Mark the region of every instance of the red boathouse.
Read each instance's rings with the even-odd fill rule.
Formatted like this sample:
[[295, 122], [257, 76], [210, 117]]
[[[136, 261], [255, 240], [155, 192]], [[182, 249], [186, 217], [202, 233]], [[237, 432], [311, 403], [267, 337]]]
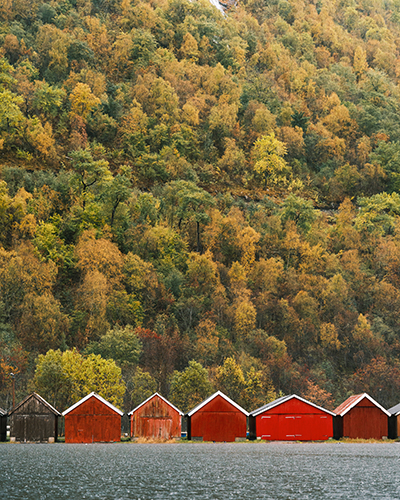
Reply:
[[391, 414], [386, 410], [367, 394], [363, 394], [355, 395], [350, 397], [334, 410], [337, 416], [335, 419], [335, 430], [334, 437], [338, 439], [342, 437], [370, 439], [381, 439], [388, 436], [388, 418]]
[[124, 413], [96, 393], [92, 392], [62, 413], [65, 418], [65, 443], [117, 442], [121, 440], [121, 418]]
[[197, 406], [187, 414], [188, 424], [188, 439], [208, 441], [229, 442], [246, 438], [247, 422], [248, 412], [241, 407], [220, 391], [218, 391]]
[[131, 437], [140, 437], [166, 440], [167, 439], [177, 438], [181, 436], [181, 418], [184, 414], [161, 395], [156, 392], [129, 413], [131, 425]]
[[250, 413], [249, 423], [250, 433], [250, 437], [267, 440], [326, 440], [333, 437], [333, 423], [334, 413], [304, 399], [296, 395], [288, 395], [277, 399]]

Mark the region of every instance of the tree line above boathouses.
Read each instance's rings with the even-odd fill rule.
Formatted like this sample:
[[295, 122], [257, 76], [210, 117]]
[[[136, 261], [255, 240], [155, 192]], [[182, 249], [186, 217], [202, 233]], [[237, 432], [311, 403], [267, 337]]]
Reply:
[[[243, 407], [256, 407], [269, 396], [294, 393], [331, 409], [353, 393], [367, 392], [387, 408], [397, 403], [400, 342], [399, 217], [399, 14], [396, 2], [356, 1], [353, 5], [299, 1], [243, 2], [224, 16], [207, 3], [172, 0], [90, 2], [17, 0], [0, 4], [0, 207], [0, 404], [9, 408], [14, 372], [18, 397], [30, 392], [38, 355], [78, 348], [87, 375], [102, 364], [96, 356], [114, 360], [125, 383], [124, 409], [133, 408], [144, 383], [172, 399], [171, 387], [193, 359], [207, 369], [212, 388], [222, 390]], [[235, 385], [228, 388], [226, 359], [234, 359]], [[69, 381], [75, 377], [77, 363], [70, 357]], [[120, 349], [122, 339], [133, 349]], [[86, 386], [80, 397], [92, 391]]]
[[[397, 438], [400, 430], [400, 404], [387, 411], [367, 394], [351, 396], [332, 412], [310, 402], [296, 395], [283, 396], [249, 413], [219, 390], [185, 414], [157, 392], [128, 413], [130, 424], [130, 435], [132, 439], [167, 441], [180, 439], [183, 434], [188, 440], [224, 442], [252, 439], [261, 439], [269, 441], [317, 441], [342, 438], [377, 439]], [[90, 393], [62, 413], [65, 420], [65, 443], [119, 442], [121, 438], [121, 418], [124, 413], [96, 393]], [[9, 413], [11, 442], [57, 442], [59, 412], [35, 392], [17, 404]], [[7, 413], [0, 410], [0, 439], [6, 441]], [[186, 427], [186, 433], [181, 433], [182, 420]]]

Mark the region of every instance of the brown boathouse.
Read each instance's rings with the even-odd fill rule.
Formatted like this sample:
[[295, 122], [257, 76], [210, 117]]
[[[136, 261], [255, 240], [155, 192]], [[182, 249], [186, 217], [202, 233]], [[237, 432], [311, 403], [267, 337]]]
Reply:
[[10, 440], [20, 442], [53, 442], [57, 440], [58, 419], [61, 415], [57, 410], [46, 401], [38, 393], [33, 393], [28, 396], [9, 412], [10, 426]]

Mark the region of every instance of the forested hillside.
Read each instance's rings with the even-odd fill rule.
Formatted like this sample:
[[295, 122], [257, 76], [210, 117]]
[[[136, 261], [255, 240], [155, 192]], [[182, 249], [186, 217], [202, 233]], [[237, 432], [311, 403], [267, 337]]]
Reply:
[[386, 407], [400, 402], [400, 86], [400, 2], [396, 0], [241, 0], [223, 14], [207, 1], [165, 0], [2, 0], [0, 10], [0, 406], [10, 407], [13, 372], [18, 399], [34, 389], [62, 410], [87, 391], [112, 381], [111, 401], [129, 409], [156, 389], [185, 410], [215, 389], [221, 389], [250, 411], [278, 395], [296, 393], [331, 409], [354, 392], [366, 391]]

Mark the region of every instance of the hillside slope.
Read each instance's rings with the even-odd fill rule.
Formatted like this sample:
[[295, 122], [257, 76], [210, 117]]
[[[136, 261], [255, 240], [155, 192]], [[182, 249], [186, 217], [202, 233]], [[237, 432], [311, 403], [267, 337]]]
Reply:
[[[194, 359], [207, 369], [210, 386], [221, 388], [249, 409], [279, 393], [298, 393], [330, 408], [354, 391], [366, 391], [387, 407], [398, 403], [400, 279], [400, 91], [400, 5], [391, 1], [327, 2], [249, 0], [227, 10], [225, 15], [206, 1], [61, 0], [44, 3], [38, 0], [12, 0], [0, 4], [0, 308], [0, 405], [9, 406], [11, 386], [10, 371], [17, 372], [17, 389], [21, 395], [31, 388], [37, 355], [52, 349], [78, 348], [83, 354], [96, 353], [117, 361], [127, 385], [126, 407], [141, 395], [137, 377], [144, 372], [164, 394], [173, 398], [179, 374]], [[139, 347], [140, 355], [128, 357], [128, 341]]]

